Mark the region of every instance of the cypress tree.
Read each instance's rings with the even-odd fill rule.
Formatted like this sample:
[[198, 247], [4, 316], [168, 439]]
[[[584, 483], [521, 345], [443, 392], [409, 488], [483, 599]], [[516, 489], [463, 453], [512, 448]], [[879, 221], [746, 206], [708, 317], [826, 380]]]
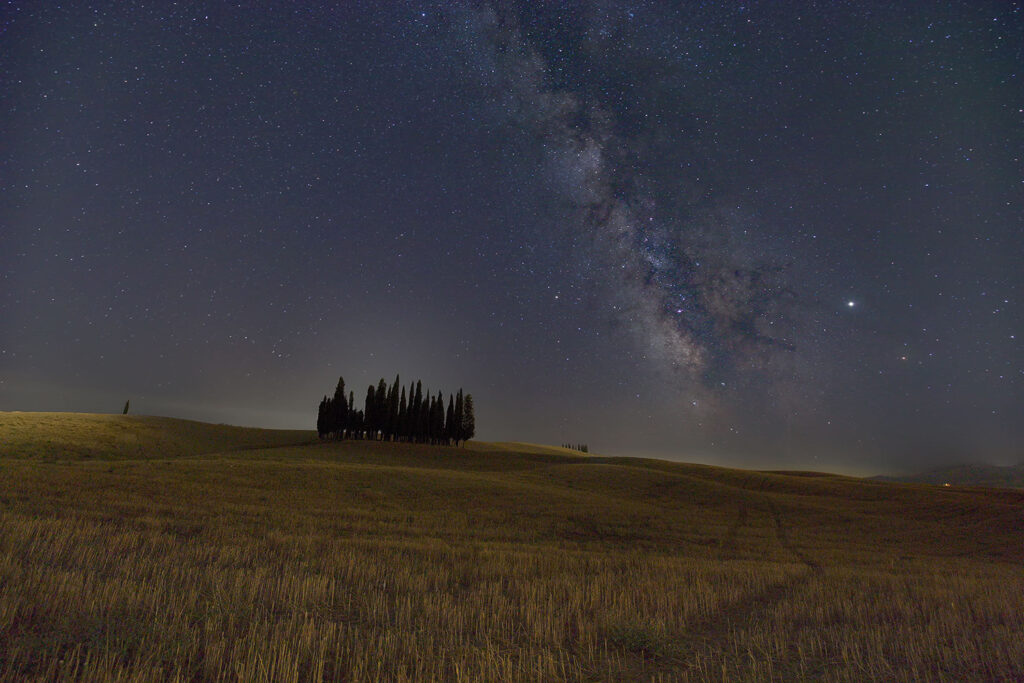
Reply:
[[456, 396], [454, 411], [454, 423], [450, 426], [450, 431], [457, 446], [463, 440], [462, 433], [462, 425], [464, 409], [464, 405], [463, 390], [460, 388]]
[[454, 417], [454, 398], [450, 393], [445, 422], [445, 428], [444, 432], [446, 444], [450, 445], [454, 437], [453, 433], [455, 424]]
[[434, 444], [441, 443], [445, 436], [445, 426], [444, 422], [445, 414], [445, 410], [443, 394], [439, 391], [436, 399], [433, 420]]
[[391, 386], [387, 386], [383, 401], [381, 403], [381, 424], [382, 440], [389, 440], [393, 427], [393, 421], [390, 409], [392, 396], [395, 392], [395, 388]]
[[387, 384], [383, 377], [378, 382], [376, 393], [374, 397], [376, 402], [375, 409], [375, 417], [376, 421], [374, 438], [376, 438], [376, 432], [380, 432], [382, 440], [386, 429], [387, 413]]
[[326, 394], [322, 399], [319, 405], [317, 419], [317, 427], [318, 437], [322, 439], [326, 433], [326, 416], [325, 414], [328, 400]]
[[367, 433], [366, 437], [369, 439], [376, 439], [376, 409], [375, 388], [372, 384], [368, 386], [364, 407], [364, 413], [363, 426]]
[[398, 432], [399, 414], [400, 405], [399, 398], [400, 376], [396, 375], [395, 381], [389, 391], [388, 420], [388, 425], [389, 439], [394, 439]]
[[345, 388], [345, 383], [343, 377], [339, 377], [331, 406], [331, 427], [330, 432], [336, 433], [337, 438], [343, 438], [347, 424], [348, 408], [346, 403]]
[[429, 411], [430, 395], [429, 390], [427, 390], [423, 399], [420, 401], [415, 418], [415, 430], [417, 443], [421, 443], [427, 441], [427, 422], [424, 415]]
[[411, 382], [408, 391], [408, 399], [406, 415], [404, 423], [404, 436], [407, 441], [413, 441], [414, 421], [414, 417], [415, 413], [413, 404], [415, 391], [415, 383]]
[[436, 397], [428, 391], [429, 397], [429, 407], [426, 416], [426, 426], [427, 442], [433, 444], [436, 438], [436, 426], [435, 422], [436, 418]]
[[405, 386], [402, 386], [401, 391], [398, 414], [398, 419], [397, 436], [399, 440], [405, 440], [407, 433], [407, 422], [408, 406]]
[[464, 407], [462, 423], [462, 432], [463, 440], [467, 441], [471, 439], [475, 436], [475, 418], [472, 394], [466, 394], [464, 401]]
[[419, 442], [423, 440], [422, 417], [423, 404], [422, 391], [422, 383], [417, 379], [414, 398], [410, 407], [410, 433], [414, 442]]
[[331, 438], [336, 431], [336, 426], [337, 420], [334, 409], [334, 404], [333, 399], [329, 397], [325, 397], [324, 408], [324, 434], [325, 438]]
[[433, 437], [431, 420], [433, 412], [435, 400], [428, 388], [425, 392], [426, 397], [424, 403], [424, 409], [422, 414], [424, 441], [429, 443]]
[[355, 438], [359, 438], [359, 435], [355, 433], [361, 429], [361, 422], [357, 420], [354, 398], [354, 392], [350, 390], [348, 400], [346, 419], [346, 425], [348, 426], [349, 434]]
[[428, 408], [426, 412], [425, 423], [425, 432], [428, 443], [433, 443], [436, 435], [434, 421], [436, 410], [436, 400], [434, 396], [428, 392]]

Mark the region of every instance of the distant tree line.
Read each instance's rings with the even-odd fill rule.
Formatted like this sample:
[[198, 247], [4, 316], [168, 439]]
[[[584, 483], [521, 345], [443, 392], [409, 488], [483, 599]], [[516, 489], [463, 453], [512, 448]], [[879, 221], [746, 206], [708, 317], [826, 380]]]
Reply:
[[420, 380], [410, 384], [407, 391], [397, 375], [394, 382], [390, 387], [382, 377], [376, 386], [369, 384], [362, 409], [356, 409], [354, 392], [349, 391], [347, 395], [344, 378], [339, 379], [333, 396], [324, 396], [319, 406], [316, 428], [321, 439], [360, 439], [448, 445], [464, 443], [475, 435], [475, 418], [472, 394], [463, 394], [461, 387], [456, 395], [449, 394], [446, 408], [443, 394], [439, 391], [435, 397], [428, 389], [425, 393]]
[[568, 449], [577, 450], [584, 453], [588, 453], [589, 452], [587, 444], [577, 444], [563, 443], [561, 447]]

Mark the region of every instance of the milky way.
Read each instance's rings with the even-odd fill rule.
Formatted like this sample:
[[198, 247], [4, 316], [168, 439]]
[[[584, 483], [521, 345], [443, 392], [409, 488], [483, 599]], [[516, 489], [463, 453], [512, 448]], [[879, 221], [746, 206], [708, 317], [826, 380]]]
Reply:
[[775, 467], [784, 464], [873, 472], [972, 459], [1019, 460], [1024, 435], [1023, 300], [1020, 255], [1024, 250], [1022, 55], [1024, 7], [1018, 2], [864, 0], [856, 3], [712, 2], [642, 0], [204, 3], [117, 2], [51, 3], [12, 0], [0, 15], [0, 410], [120, 411], [128, 398], [134, 411], [269, 427], [311, 428], [319, 398], [342, 376], [355, 388], [401, 373], [433, 386], [463, 386], [476, 397], [481, 439], [588, 443], [593, 451]]
[[634, 157], [654, 144], [658, 130], [632, 135], [622, 133], [615, 114], [595, 96], [551, 86], [548, 65], [537, 49], [524, 39], [516, 14], [489, 8], [477, 9], [473, 24], [491, 53], [483, 57], [513, 123], [530, 129], [544, 149], [544, 172], [554, 188], [573, 208], [574, 243], [588, 249], [589, 278], [601, 280], [617, 300], [615, 308], [620, 321], [628, 325], [656, 360], [688, 379], [711, 388], [738, 370], [767, 367], [773, 355], [795, 350], [794, 340], [779, 333], [788, 326], [787, 315], [791, 310], [795, 295], [785, 282], [783, 265], [743, 256], [744, 246], [727, 237], [735, 227], [715, 211], [714, 201], [687, 208], [685, 216], [663, 207], [646, 188], [651, 183], [640, 168], [644, 160]]

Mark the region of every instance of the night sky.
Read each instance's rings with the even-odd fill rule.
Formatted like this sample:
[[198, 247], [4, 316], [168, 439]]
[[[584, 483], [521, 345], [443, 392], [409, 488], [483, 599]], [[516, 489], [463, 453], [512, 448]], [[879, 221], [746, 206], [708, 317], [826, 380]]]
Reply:
[[422, 379], [433, 391], [466, 388], [476, 399], [478, 439], [588, 443], [592, 452], [769, 468], [800, 467], [856, 473], [911, 471], [958, 461], [1024, 461], [1024, 11], [1022, 2], [461, 2], [59, 3], [14, 1], [0, 7], [0, 409], [117, 412], [129, 398], [133, 411], [255, 426], [313, 428], [319, 399], [343, 376], [359, 397], [380, 378]]

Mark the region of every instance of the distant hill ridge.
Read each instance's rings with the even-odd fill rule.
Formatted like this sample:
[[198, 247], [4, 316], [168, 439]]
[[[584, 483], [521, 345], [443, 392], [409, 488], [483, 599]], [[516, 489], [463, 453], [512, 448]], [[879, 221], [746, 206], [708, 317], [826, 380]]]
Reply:
[[982, 464], [964, 464], [935, 469], [917, 474], [891, 477], [887, 476], [873, 477], [877, 480], [910, 483], [923, 483], [941, 485], [948, 484], [954, 486], [980, 486], [1010, 488], [1024, 488], [1024, 464], [1005, 466]]

